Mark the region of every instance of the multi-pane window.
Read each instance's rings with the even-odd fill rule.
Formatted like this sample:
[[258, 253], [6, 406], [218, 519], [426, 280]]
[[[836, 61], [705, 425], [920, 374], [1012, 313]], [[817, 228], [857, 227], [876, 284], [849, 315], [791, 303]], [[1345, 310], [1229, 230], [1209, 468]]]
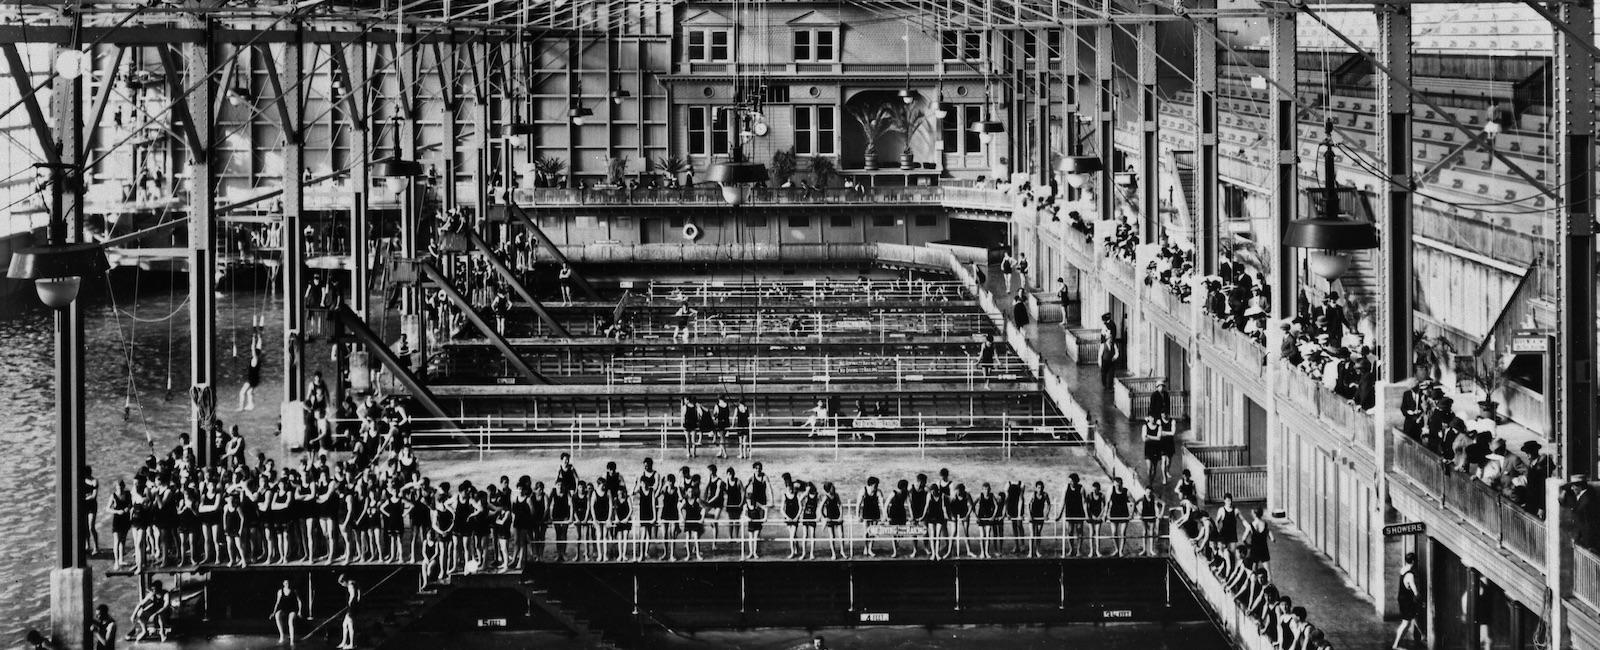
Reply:
[[688, 150], [690, 155], [724, 155], [729, 153], [730, 133], [725, 111], [717, 110], [713, 107], [703, 106], [688, 106]]
[[981, 135], [970, 130], [971, 124], [983, 119], [982, 107], [977, 105], [946, 105], [946, 114], [941, 123], [943, 151], [948, 154], [976, 154], [984, 152]]
[[796, 62], [828, 62], [837, 60], [836, 33], [833, 29], [800, 29], [793, 32], [793, 57]]
[[688, 42], [687, 51], [689, 60], [699, 62], [725, 62], [731, 59], [730, 41], [730, 32], [726, 29], [700, 29], [688, 31]]
[[983, 33], [976, 31], [968, 31], [946, 30], [941, 33], [941, 55], [944, 61], [975, 61], [983, 59]]
[[816, 106], [794, 106], [794, 135], [795, 153], [805, 155], [831, 155], [835, 153], [836, 114], [833, 106], [820, 105]]

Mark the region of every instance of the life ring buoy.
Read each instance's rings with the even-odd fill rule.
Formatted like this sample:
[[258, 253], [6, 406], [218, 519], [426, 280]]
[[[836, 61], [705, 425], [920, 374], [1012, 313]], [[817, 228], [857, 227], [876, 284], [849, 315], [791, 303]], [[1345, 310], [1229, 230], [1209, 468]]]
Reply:
[[696, 225], [692, 223], [686, 223], [682, 229], [682, 237], [687, 240], [692, 241], [698, 240], [701, 237], [702, 233], [701, 229]]

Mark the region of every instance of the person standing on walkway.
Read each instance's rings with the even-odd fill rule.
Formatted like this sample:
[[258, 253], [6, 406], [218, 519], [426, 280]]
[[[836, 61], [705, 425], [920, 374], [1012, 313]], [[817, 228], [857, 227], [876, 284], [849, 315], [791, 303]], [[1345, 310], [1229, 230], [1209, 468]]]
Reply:
[[1249, 557], [1253, 568], [1267, 573], [1270, 578], [1270, 543], [1274, 538], [1264, 517], [1264, 511], [1260, 508], [1254, 508], [1253, 517], [1246, 532], [1246, 537], [1245, 541], [1249, 549]]
[[1025, 290], [1019, 289], [1014, 299], [1013, 312], [1013, 318], [1019, 330], [1025, 332], [1027, 327], [1031, 321], [1027, 303]]
[[1418, 620], [1422, 609], [1423, 600], [1419, 590], [1415, 572], [1416, 554], [1412, 552], [1404, 555], [1404, 564], [1398, 580], [1397, 597], [1401, 621], [1397, 629], [1395, 638], [1392, 648], [1399, 649], [1404, 647], [1401, 642], [1409, 637], [1410, 644], [1421, 645], [1423, 641]]
[[1098, 359], [1102, 387], [1107, 388], [1112, 388], [1117, 363], [1121, 358], [1120, 341], [1117, 330], [1110, 313], [1104, 313], [1101, 317], [1100, 339], [1101, 344]]
[[1015, 267], [1015, 261], [1008, 251], [1003, 256], [1001, 262], [1001, 271], [1004, 281], [1005, 289], [1005, 293], [1011, 294], [1013, 285], [1013, 274]]
[[361, 593], [355, 580], [342, 573], [338, 578], [338, 583], [344, 588], [347, 601], [342, 617], [341, 628], [341, 640], [337, 648], [341, 650], [353, 650], [356, 646], [356, 637], [355, 609], [361, 598]]
[[1029, 262], [1025, 253], [1021, 253], [1016, 263], [1017, 285], [1019, 289], [1025, 289], [1028, 285]]

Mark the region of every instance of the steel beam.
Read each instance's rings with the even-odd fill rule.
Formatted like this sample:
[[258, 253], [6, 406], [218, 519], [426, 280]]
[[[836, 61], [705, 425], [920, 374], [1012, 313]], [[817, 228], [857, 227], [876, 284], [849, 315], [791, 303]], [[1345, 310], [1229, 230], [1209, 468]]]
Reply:
[[559, 264], [572, 268], [572, 276], [575, 283], [584, 294], [592, 300], [598, 300], [599, 296], [587, 281], [568, 260], [555, 243], [542, 230], [526, 211], [513, 200], [507, 203], [507, 213], [526, 227], [547, 251], [556, 259]]
[[1379, 55], [1390, 72], [1376, 80], [1380, 126], [1380, 139], [1388, 181], [1384, 195], [1381, 253], [1385, 295], [1381, 324], [1385, 332], [1381, 342], [1382, 380], [1392, 383], [1408, 380], [1411, 372], [1413, 319], [1412, 210], [1411, 175], [1412, 171], [1411, 94], [1411, 63], [1412, 21], [1409, 7], [1394, 5], [1380, 8], [1377, 14], [1380, 50]]
[[[51, 617], [52, 636], [62, 648], [86, 649], [92, 646], [89, 623], [92, 583], [88, 578], [89, 560], [86, 544], [90, 530], [86, 506], [81, 491], [88, 465], [86, 441], [85, 346], [83, 300], [76, 300], [54, 314], [57, 427], [56, 455], [57, 467], [56, 508], [58, 524], [56, 569], [52, 572]], [[50, 110], [60, 141], [46, 141], [46, 148], [60, 151], [50, 182], [51, 216], [47, 234], [51, 245], [85, 241], [81, 146], [82, 122], [82, 78], [68, 79], [57, 75], [52, 86]], [[22, 92], [27, 71], [9, 60]], [[9, 45], [5, 47], [8, 60], [17, 50]], [[36, 102], [29, 108], [30, 116], [39, 108]]]
[[11, 42], [0, 42], [0, 50], [4, 56], [9, 73], [15, 82], [30, 123], [38, 139], [45, 162], [53, 166], [62, 165], [61, 153], [42, 108], [34, 91], [30, 73], [15, 44]]
[[96, 138], [104, 113], [111, 97], [115, 92], [117, 85], [115, 81], [117, 71], [125, 57], [127, 49], [120, 46], [111, 46], [115, 54], [100, 71], [103, 83], [93, 100], [93, 108], [88, 120], [82, 141], [82, 148], [79, 153], [79, 158], [86, 158], [92, 143]]
[[399, 358], [367, 324], [364, 320], [346, 305], [337, 305], [328, 315], [347, 331], [346, 332], [367, 347], [370, 353], [376, 355], [381, 363], [407, 390], [411, 398], [449, 431], [460, 432], [460, 428], [444, 410], [437, 399], [412, 370], [407, 362]]
[[1196, 173], [1197, 205], [1191, 207], [1192, 218], [1197, 232], [1193, 239], [1196, 250], [1196, 265], [1200, 275], [1211, 275], [1217, 272], [1220, 249], [1219, 239], [1221, 224], [1219, 210], [1220, 165], [1217, 123], [1217, 50], [1216, 45], [1217, 23], [1215, 19], [1202, 18], [1195, 20], [1193, 85], [1196, 137]]
[[350, 285], [346, 296], [351, 308], [364, 319], [370, 315], [371, 309], [369, 274], [371, 258], [369, 248], [370, 236], [368, 199], [370, 195], [371, 131], [367, 120], [371, 114], [368, 96], [369, 83], [352, 83], [356, 79], [367, 80], [369, 71], [368, 49], [364, 42], [351, 45], [353, 56], [346, 57], [340, 45], [328, 45], [336, 73], [345, 75], [346, 101], [352, 108], [345, 118], [351, 127], [348, 136], [352, 160], [348, 161], [350, 172], [349, 184], [355, 188], [350, 211], [348, 228], [351, 263]]
[[1290, 12], [1275, 15], [1269, 19], [1269, 74], [1273, 82], [1269, 110], [1272, 128], [1271, 139], [1276, 156], [1274, 161], [1275, 177], [1271, 189], [1271, 223], [1264, 248], [1274, 253], [1263, 258], [1271, 264], [1271, 287], [1274, 304], [1271, 314], [1276, 318], [1289, 318], [1294, 315], [1296, 290], [1293, 249], [1282, 245], [1282, 237], [1289, 222], [1296, 219], [1298, 200], [1297, 135], [1298, 120], [1295, 108], [1297, 27], [1295, 13]]
[[1095, 27], [1095, 77], [1097, 98], [1096, 129], [1099, 153], [1103, 158], [1105, 170], [1098, 177], [1099, 220], [1116, 219], [1114, 195], [1116, 190], [1113, 173], [1121, 170], [1115, 167], [1115, 111], [1114, 80], [1115, 69], [1113, 57], [1114, 47], [1112, 28], [1109, 24]]
[[545, 307], [540, 301], [536, 299], [515, 274], [507, 267], [494, 250], [477, 232], [467, 229], [467, 237], [501, 278], [525, 302], [532, 308], [540, 319], [559, 337], [570, 338], [571, 334]]
[[282, 46], [282, 71], [292, 83], [284, 84], [278, 77], [277, 58], [265, 47], [261, 48], [271, 86], [276, 92], [272, 102], [278, 107], [282, 133], [284, 138], [282, 171], [280, 175], [282, 216], [282, 263], [280, 271], [281, 290], [284, 303], [283, 314], [283, 334], [284, 402], [295, 402], [303, 399], [306, 317], [303, 298], [305, 244], [301, 221], [304, 208], [304, 141], [297, 125], [304, 124], [304, 85], [300, 81], [305, 73], [302, 47], [296, 43]]
[[1558, 384], [1555, 393], [1565, 471], [1569, 474], [1594, 474], [1595, 324], [1595, 244], [1593, 200], [1595, 55], [1578, 43], [1594, 41], [1594, 0], [1575, 0], [1558, 4], [1556, 13], [1566, 25], [1556, 36], [1554, 67], [1556, 131], [1561, 198], [1558, 215], [1559, 345]]
[[429, 262], [424, 261], [417, 264], [426, 278], [435, 284], [462, 313], [464, 317], [478, 329], [500, 353], [505, 360], [525, 378], [534, 383], [543, 384], [554, 384], [549, 378], [531, 368], [515, 351], [501, 334], [480, 315], [473, 306], [455, 287], [451, 281]]
[[[1157, 82], [1156, 26], [1152, 23], [1138, 26], [1133, 35], [1137, 42], [1135, 49], [1137, 60], [1136, 76], [1139, 87], [1138, 121], [1140, 138], [1140, 206], [1142, 214], [1141, 243], [1150, 244], [1157, 243], [1163, 232], [1159, 207], [1159, 187], [1160, 151]], [[1152, 10], [1154, 5], [1146, 5], [1146, 11]]]
[[[215, 88], [211, 74], [213, 47], [210, 43], [183, 44], [185, 63], [179, 71], [175, 54], [163, 46], [157, 49], [168, 72], [169, 87], [174, 94], [174, 115], [185, 122], [184, 130], [189, 141], [189, 168], [190, 198], [188, 206], [189, 288], [192, 399], [197, 402], [193, 407], [194, 422], [191, 432], [198, 462], [204, 467], [213, 463], [214, 444], [208, 439], [210, 422], [217, 392], [215, 368], [216, 312], [215, 301], [216, 244], [214, 239], [216, 170], [213, 158], [212, 140], [214, 132], [212, 105]], [[187, 97], [181, 94], [187, 85]]]

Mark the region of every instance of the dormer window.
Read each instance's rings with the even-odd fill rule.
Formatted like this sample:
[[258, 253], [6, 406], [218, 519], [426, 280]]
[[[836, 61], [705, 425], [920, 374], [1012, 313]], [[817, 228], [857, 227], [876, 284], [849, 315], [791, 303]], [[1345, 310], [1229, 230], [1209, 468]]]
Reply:
[[688, 43], [687, 47], [688, 59], [693, 62], [726, 62], [731, 59], [730, 48], [730, 31], [726, 29], [696, 29], [688, 32]]
[[820, 29], [806, 28], [793, 31], [793, 57], [796, 62], [831, 62], [837, 60], [837, 31], [833, 29]]

